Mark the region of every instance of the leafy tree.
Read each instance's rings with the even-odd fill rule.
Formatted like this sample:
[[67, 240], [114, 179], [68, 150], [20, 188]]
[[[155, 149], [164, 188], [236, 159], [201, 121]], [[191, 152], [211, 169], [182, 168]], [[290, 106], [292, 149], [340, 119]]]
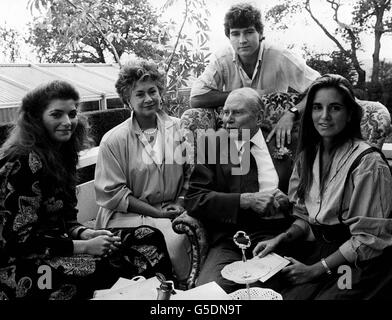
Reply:
[[[183, 13], [183, 19], [178, 31], [169, 33], [169, 38], [174, 38], [175, 42], [173, 46], [170, 44], [166, 46], [167, 50], [164, 59], [163, 64], [167, 73], [167, 90], [168, 92], [166, 102], [167, 106], [171, 109], [171, 113], [179, 117], [188, 106], [189, 96], [184, 95], [181, 89], [183, 87], [188, 87], [192, 77], [198, 77], [204, 70], [209, 61], [208, 59], [210, 55], [208, 46], [209, 36], [209, 31], [208, 18], [210, 14], [206, 6], [205, 0], [167, 0], [162, 9], [166, 10], [175, 4], [178, 4], [178, 8], [182, 2], [184, 8]], [[188, 35], [194, 32], [187, 33], [184, 31], [186, 26], [191, 29], [197, 29], [195, 32], [196, 37], [191, 37]]]
[[356, 73], [351, 61], [347, 56], [340, 51], [333, 51], [332, 53], [328, 54], [312, 53], [308, 52], [307, 55], [308, 56], [306, 61], [309, 66], [316, 70], [321, 74], [331, 73], [335, 74], [339, 74], [343, 76], [351, 82], [355, 82], [355, 77]]
[[392, 80], [392, 63], [390, 62], [385, 61], [385, 58], [384, 60], [380, 62], [380, 79], [387, 80], [385, 79], [389, 79]]
[[19, 44], [21, 41], [21, 36], [18, 31], [5, 25], [0, 27], [0, 52], [4, 57], [4, 62], [8, 62], [13, 63], [20, 57], [20, 49]]
[[[162, 9], [165, 10], [177, 3], [184, 5], [183, 21], [178, 31], [174, 31], [174, 22], [167, 23], [160, 21], [160, 17], [145, 0], [29, 0], [30, 10], [38, 9], [42, 14], [31, 27], [31, 35], [28, 41], [37, 47], [43, 60], [51, 62], [105, 62], [105, 52], [111, 52], [118, 62], [123, 52], [132, 53], [138, 56], [149, 58], [162, 63], [171, 80], [169, 87], [185, 85], [190, 75], [198, 76], [204, 69], [208, 59], [207, 47], [209, 28], [207, 18], [209, 14], [204, 0], [167, 0]], [[184, 32], [185, 24], [197, 27], [196, 38], [190, 37]], [[176, 39], [174, 44], [169, 44], [168, 39]], [[177, 85], [173, 82], [176, 75]]]
[[[179, 94], [179, 89], [187, 85], [191, 77], [196, 77], [200, 75], [208, 62], [209, 55], [208, 51], [209, 29], [207, 17], [209, 16], [205, 0], [167, 0], [161, 10], [166, 10], [175, 4], [184, 4], [183, 21], [178, 31], [174, 22], [162, 22], [159, 16], [145, 0], [28, 0], [32, 12], [35, 8], [42, 12], [44, 7], [47, 11], [31, 26], [31, 35], [29, 42], [36, 46], [44, 60], [51, 62], [105, 62], [105, 53], [111, 52], [119, 64], [121, 55], [126, 52], [154, 60], [163, 66], [167, 74], [168, 104], [175, 109], [184, 109], [188, 100]], [[197, 28], [195, 32], [196, 37], [190, 37], [185, 31], [186, 27]], [[169, 43], [169, 39], [174, 39], [174, 43]], [[180, 114], [181, 110], [175, 113]]]
[[[168, 74], [168, 90], [177, 89], [188, 84], [187, 82], [191, 76], [197, 77], [203, 72], [205, 67], [208, 62], [208, 58], [210, 55], [208, 46], [209, 36], [208, 32], [210, 31], [208, 24], [208, 17], [210, 14], [206, 6], [205, 0], [183, 0], [184, 7], [183, 16], [183, 21], [177, 34], [175, 43], [173, 49], [166, 51], [170, 54], [166, 55], [165, 67]], [[191, 26], [197, 26], [196, 38], [190, 36], [183, 31], [186, 23]], [[177, 3], [181, 1], [177, 0], [169, 0], [164, 4], [163, 9], [165, 10]]]
[[392, 64], [391, 62], [387, 62], [384, 60], [380, 62], [380, 74], [381, 92], [382, 93], [378, 92], [377, 100], [378, 100], [384, 104], [389, 110], [392, 114]]
[[386, 33], [392, 33], [392, 7], [391, 0], [358, 0], [353, 11], [354, 17], [353, 21], [356, 26], [357, 24], [359, 29], [368, 30], [374, 34], [374, 51], [372, 55], [373, 59], [373, 64], [371, 80], [373, 82], [380, 82], [380, 58], [379, 58], [381, 46], [381, 38]]
[[[352, 21], [349, 23], [342, 22], [340, 18], [342, 3], [338, 0], [324, 0], [330, 6], [334, 27], [321, 21], [316, 12], [312, 9], [311, 0], [293, 0], [293, 1], [281, 3], [270, 10], [267, 14], [267, 18], [272, 20], [282, 27], [281, 21], [286, 17], [292, 18], [295, 14], [302, 14], [304, 10], [325, 34], [329, 39], [333, 41], [342, 54], [350, 58], [358, 76], [357, 85], [364, 88], [366, 73], [362, 68], [357, 56], [357, 52], [361, 49], [362, 45], [360, 39], [361, 32], [369, 32], [373, 34], [375, 46], [373, 54], [373, 61], [372, 82], [379, 82], [379, 58], [381, 43], [381, 38], [385, 33], [392, 32], [392, 21], [391, 0], [357, 0], [345, 1], [346, 6], [352, 4]], [[283, 28], [287, 28], [287, 20], [283, 24]]]
[[42, 60], [50, 62], [106, 62], [108, 52], [119, 64], [122, 53], [133, 53], [139, 56], [153, 58], [163, 55], [158, 45], [168, 40], [161, 35], [161, 27], [158, 21], [159, 16], [147, 1], [140, 0], [35, 0], [30, 0], [30, 9], [39, 8], [42, 15], [35, 19], [30, 28], [31, 34], [27, 41], [36, 47]]

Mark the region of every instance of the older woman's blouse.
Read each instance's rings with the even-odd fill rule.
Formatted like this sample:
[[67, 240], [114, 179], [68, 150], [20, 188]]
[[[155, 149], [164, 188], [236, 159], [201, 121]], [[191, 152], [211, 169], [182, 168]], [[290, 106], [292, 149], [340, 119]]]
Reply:
[[[344, 224], [350, 227], [351, 237], [338, 248], [347, 261], [352, 263], [373, 258], [381, 254], [383, 249], [392, 245], [392, 220], [391, 216], [392, 204], [392, 178], [389, 168], [377, 152], [366, 154], [352, 173], [346, 188], [342, 207]], [[320, 194], [320, 150], [318, 150], [313, 167], [313, 182], [309, 191], [305, 196], [305, 203], [301, 203], [296, 192], [299, 182], [298, 162], [295, 166], [289, 185], [289, 196], [294, 205], [293, 212], [294, 216], [307, 221], [311, 224], [322, 225], [334, 225], [339, 224], [338, 214], [343, 196], [344, 183], [350, 166], [360, 153], [369, 148], [369, 145], [361, 141], [350, 141], [341, 146], [335, 153], [328, 175], [325, 179], [324, 193]], [[308, 237], [312, 238], [310, 227]]]
[[156, 143], [152, 147], [146, 139], [133, 115], [127, 120], [110, 131], [102, 139], [98, 156], [95, 175], [95, 183], [97, 202], [100, 207], [97, 219], [97, 226], [106, 227], [115, 212], [126, 213], [125, 220], [140, 214], [137, 212], [128, 212], [129, 202], [129, 196], [131, 195], [157, 208], [162, 208], [166, 203], [175, 202], [180, 194], [185, 194], [186, 190], [185, 177], [188, 175], [186, 171], [188, 167], [184, 164], [183, 151], [181, 143], [183, 139], [180, 133], [179, 119], [171, 117], [162, 112], [157, 112], [158, 131]]

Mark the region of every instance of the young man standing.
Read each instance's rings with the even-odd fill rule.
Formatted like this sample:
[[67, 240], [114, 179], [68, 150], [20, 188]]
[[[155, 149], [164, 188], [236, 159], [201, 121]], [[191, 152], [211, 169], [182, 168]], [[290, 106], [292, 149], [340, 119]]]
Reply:
[[[264, 40], [263, 31], [264, 27], [261, 18], [261, 12], [250, 4], [236, 4], [230, 8], [225, 17], [224, 22], [225, 33], [232, 44], [213, 55], [210, 63], [204, 72], [193, 84], [191, 92], [191, 106], [195, 108], [223, 106], [230, 92], [235, 89], [243, 87], [250, 87], [262, 94], [277, 92], [287, 92], [289, 87], [299, 92], [304, 91], [316, 78], [320, 76], [318, 72], [307, 66], [303, 60], [298, 58], [287, 50], [278, 47]], [[284, 115], [279, 127], [283, 122], [282, 132], [291, 131], [292, 123], [298, 112], [294, 107], [290, 112]]]

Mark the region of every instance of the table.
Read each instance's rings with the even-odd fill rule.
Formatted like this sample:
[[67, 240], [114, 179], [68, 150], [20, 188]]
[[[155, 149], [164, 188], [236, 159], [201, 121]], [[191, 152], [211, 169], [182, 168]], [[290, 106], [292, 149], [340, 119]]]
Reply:
[[[160, 283], [156, 276], [145, 280], [142, 279], [137, 281], [120, 278], [118, 282], [110, 289], [96, 291], [96, 295], [92, 300], [157, 300], [157, 289], [160, 285]], [[230, 296], [214, 281], [186, 291], [176, 290], [176, 294], [171, 296], [170, 300], [232, 300]]]

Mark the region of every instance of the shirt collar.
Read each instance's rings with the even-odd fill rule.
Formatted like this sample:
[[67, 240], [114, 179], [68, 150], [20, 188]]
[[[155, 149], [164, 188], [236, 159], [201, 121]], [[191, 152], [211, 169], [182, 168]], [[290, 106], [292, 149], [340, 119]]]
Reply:
[[256, 131], [255, 135], [249, 140], [252, 141], [254, 145], [261, 149], [263, 148], [264, 137], [260, 128], [259, 128], [257, 132]]
[[[158, 129], [161, 130], [163, 129], [161, 128], [168, 129], [176, 124], [175, 123], [164, 111], [158, 109], [157, 114], [157, 121]], [[132, 111], [131, 114], [130, 120], [131, 126], [131, 130], [134, 131], [137, 135], [141, 135], [141, 130], [139, 125], [134, 116], [134, 111]]]
[[[263, 145], [264, 137], [260, 128], [258, 130], [253, 136], [250, 140], [256, 146], [261, 149], [263, 148]], [[241, 141], [236, 140], [235, 142], [237, 146], [238, 150], [242, 150], [241, 149], [246, 142], [241, 140]]]
[[[260, 41], [260, 43], [258, 57], [258, 62], [261, 62], [262, 60], [263, 53], [264, 49], [264, 40]], [[235, 52], [235, 51], [231, 46], [233, 53], [233, 62], [237, 64], [240, 64], [240, 61], [238, 56]]]

